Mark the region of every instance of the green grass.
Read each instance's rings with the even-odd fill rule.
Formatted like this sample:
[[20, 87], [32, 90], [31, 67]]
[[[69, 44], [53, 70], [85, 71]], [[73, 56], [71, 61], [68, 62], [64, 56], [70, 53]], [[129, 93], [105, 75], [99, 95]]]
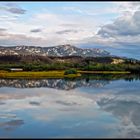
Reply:
[[132, 73], [128, 71], [78, 71], [78, 73], [79, 73], [83, 74], [81, 73], [86, 74], [123, 74]]
[[82, 75], [83, 74], [126, 74], [131, 72], [125, 71], [77, 71], [77, 74], [69, 74], [65, 75], [65, 71], [61, 70], [63, 71], [48, 71], [34, 72], [28, 71], [30, 72], [24, 72], [26, 71], [20, 72], [14, 72], [0, 71], [0, 78], [44, 78], [42, 77], [46, 78], [44, 77], [49, 78], [66, 78], [64, 77], [71, 78], [78, 77]]
[[41, 72], [0, 72], [0, 78], [41, 78], [45, 77], [50, 78], [62, 78], [67, 77], [71, 78], [72, 77], [77, 77], [82, 75], [80, 73], [76, 74], [72, 74], [64, 75], [64, 71], [49, 71], [45, 72], [47, 71], [43, 71]]

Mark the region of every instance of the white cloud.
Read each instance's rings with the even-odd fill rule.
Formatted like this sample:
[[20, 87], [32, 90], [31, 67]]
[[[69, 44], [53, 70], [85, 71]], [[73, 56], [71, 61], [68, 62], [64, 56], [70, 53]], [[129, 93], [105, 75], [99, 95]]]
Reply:
[[[31, 14], [26, 20], [18, 15], [8, 14], [4, 15], [3, 12], [0, 17], [1, 22], [0, 23], [0, 28], [4, 28], [7, 29], [5, 36], [7, 32], [7, 37], [5, 38], [1, 37], [4, 35], [3, 32], [0, 38], [1, 45], [14, 45], [12, 44], [18, 45], [20, 44], [31, 45], [47, 46], [51, 45], [66, 44], [68, 43], [73, 45], [86, 44], [93, 44], [96, 48], [96, 45], [120, 48], [124, 45], [130, 44], [131, 45], [138, 45], [139, 41], [140, 22], [139, 18], [140, 11], [139, 13], [140, 6], [139, 2], [134, 3], [132, 2], [110, 2], [111, 6], [98, 9], [99, 8], [88, 8], [70, 7], [65, 7], [61, 8], [65, 11], [70, 10], [74, 12], [71, 14], [66, 14], [51, 12], [49, 10], [43, 9], [38, 12]], [[33, 29], [41, 29], [41, 32], [36, 33], [30, 32]], [[113, 17], [118, 16], [114, 20], [110, 17], [109, 19], [110, 14], [117, 14]], [[65, 30], [68, 33], [64, 33]], [[60, 31], [61, 35], [59, 33]]]
[[99, 35], [110, 37], [108, 36], [114, 36], [119, 35], [126, 36], [131, 35], [129, 36], [138, 35], [140, 34], [140, 26], [139, 28], [140, 22], [140, 11], [137, 11], [133, 14], [128, 15], [130, 16], [122, 16], [116, 19], [112, 24], [108, 24], [103, 26], [102, 27], [98, 32]]
[[[73, 44], [73, 43], [85, 38], [90, 37], [96, 33], [99, 25], [101, 24], [101, 20], [96, 19], [96, 20], [92, 17], [87, 17], [79, 15], [69, 15], [53, 13], [43, 9], [43, 10], [36, 14], [32, 14], [30, 18], [25, 20], [19, 20], [19, 17], [14, 17], [11, 15], [7, 15], [7, 17], [1, 17], [2, 21], [3, 20], [0, 24], [1, 27], [6, 28], [9, 35], [8, 36], [7, 40], [6, 42], [6, 37], [3, 41], [3, 38], [0, 38], [1, 42], [5, 42], [5, 46], [7, 42], [8, 46], [9, 45], [18, 44], [22, 44], [26, 43], [26, 45], [31, 44], [33, 41], [33, 46], [34, 45], [36, 41], [31, 40], [36, 40], [36, 38], [41, 38], [36, 45], [40, 44], [41, 45], [49, 46], [50, 44], [55, 45], [59, 44], [68, 43]], [[30, 30], [35, 29], [37, 28], [41, 28], [43, 32], [39, 32], [36, 34], [31, 33]], [[57, 32], [64, 31], [68, 31], [70, 30], [77, 31], [75, 32], [69, 32], [69, 34], [60, 34], [62, 35], [57, 34]], [[26, 39], [30, 39], [30, 41], [25, 41], [25, 37]], [[20, 37], [24, 35], [23, 39]], [[65, 25], [69, 25], [70, 26], [65, 26]], [[10, 36], [11, 34], [11, 38], [10, 40]], [[13, 41], [13, 37], [14, 35], [14, 39]]]
[[[139, 12], [140, 7], [140, 3], [137, 3], [137, 5], [133, 3], [122, 3], [121, 8], [123, 9], [121, 15], [111, 22], [107, 24], [102, 25], [98, 31], [97, 30], [97, 34], [92, 36], [93, 37], [88, 37], [84, 39], [79, 40], [78, 44], [79, 43], [81, 45], [86, 44], [84, 45], [89, 45], [93, 44], [94, 47], [99, 46], [107, 48], [114, 48], [114, 53], [115, 51], [115, 49], [120, 49], [120, 55], [123, 56], [129, 56], [134, 57], [138, 59], [140, 58], [138, 55], [136, 57], [137, 52], [140, 51], [140, 46], [139, 48], [140, 40], [140, 10]], [[128, 6], [128, 10], [127, 8], [124, 8]], [[119, 6], [121, 5], [117, 3]], [[122, 49], [122, 54], [121, 52]], [[124, 51], [125, 49], [125, 53]]]
[[[30, 44], [33, 42], [34, 42], [33, 45], [35, 45], [35, 42], [33, 41], [32, 40], [36, 40], [36, 38], [41, 38], [36, 45], [39, 45], [40, 42], [40, 47], [43, 43], [43, 46], [63, 44], [64, 43], [69, 43], [69, 41], [72, 45], [72, 40], [76, 40], [84, 38], [88, 36], [91, 36], [95, 32], [97, 24], [92, 18], [89, 19], [81, 18], [81, 16], [70, 16], [50, 13], [45, 11], [45, 13], [40, 13], [33, 15], [32, 16], [28, 21], [24, 22], [25, 21], [20, 21], [17, 19], [14, 21], [4, 21], [0, 23], [0, 26], [8, 29], [8, 38], [7, 42], [5, 37], [4, 41], [9, 45], [11, 42], [11, 45], [19, 43], [22, 44], [26, 43], [27, 46], [28, 44], [27, 42], [31, 42], [29, 43]], [[71, 32], [68, 34], [62, 34], [60, 35], [56, 33], [60, 31], [65, 31], [63, 30], [74, 30], [78, 32]], [[41, 28], [43, 32], [39, 32], [36, 34], [31, 33], [30, 30], [35, 29], [37, 28]], [[29, 38], [27, 39], [31, 38], [32, 39], [29, 41], [30, 40], [25, 41], [25, 37]], [[1, 42], [3, 42], [3, 38], [0, 38]], [[67, 26], [62, 26], [65, 25], [69, 25], [67, 24], [71, 25], [69, 27]], [[22, 40], [21, 36], [24, 35]], [[14, 35], [14, 41], [13, 38], [13, 33]], [[10, 36], [11, 34], [11, 38], [10, 40]], [[91, 31], [92, 29], [92, 33]]]

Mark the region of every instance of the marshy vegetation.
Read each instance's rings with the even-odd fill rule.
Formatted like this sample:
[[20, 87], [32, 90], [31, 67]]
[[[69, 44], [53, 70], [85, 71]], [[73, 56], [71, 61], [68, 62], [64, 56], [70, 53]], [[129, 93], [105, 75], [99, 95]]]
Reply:
[[[91, 57], [87, 58], [71, 56], [72, 57], [57, 57], [37, 56], [25, 56], [19, 55], [21, 56], [0, 56], [0, 77], [53, 77], [71, 77], [80, 76], [81, 74], [88, 73], [96, 73], [94, 74], [102, 73], [106, 74], [110, 73], [115, 74], [136, 73], [139, 74], [140, 72], [140, 61], [136, 60], [123, 58], [115, 57]], [[22, 72], [12, 72], [11, 69], [22, 69]]]

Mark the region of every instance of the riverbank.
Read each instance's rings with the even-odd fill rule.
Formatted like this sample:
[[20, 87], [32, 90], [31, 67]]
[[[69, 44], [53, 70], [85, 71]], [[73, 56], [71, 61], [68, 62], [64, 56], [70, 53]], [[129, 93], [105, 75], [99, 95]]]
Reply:
[[77, 71], [77, 74], [69, 74], [65, 75], [64, 73], [66, 72], [62, 70], [63, 71], [48, 71], [34, 72], [30, 71], [28, 72], [22, 71], [24, 72], [14, 72], [0, 71], [0, 78], [66, 78], [64, 77], [70, 78], [79, 77], [83, 74], [128, 74], [131, 72], [119, 71]]

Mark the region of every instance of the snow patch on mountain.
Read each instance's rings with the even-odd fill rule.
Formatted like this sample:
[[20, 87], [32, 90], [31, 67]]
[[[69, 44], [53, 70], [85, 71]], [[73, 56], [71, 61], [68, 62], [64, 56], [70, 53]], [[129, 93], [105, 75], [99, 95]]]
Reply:
[[44, 47], [28, 46], [18, 46], [6, 47], [0, 46], [0, 55], [15, 55], [13, 54], [20, 55], [35, 55], [52, 56], [75, 56], [90, 57], [107, 56], [111, 55], [110, 54], [110, 53], [104, 50], [94, 48], [90, 49], [84, 49], [80, 48], [67, 44], [65, 45], [61, 45], [49, 47]]

